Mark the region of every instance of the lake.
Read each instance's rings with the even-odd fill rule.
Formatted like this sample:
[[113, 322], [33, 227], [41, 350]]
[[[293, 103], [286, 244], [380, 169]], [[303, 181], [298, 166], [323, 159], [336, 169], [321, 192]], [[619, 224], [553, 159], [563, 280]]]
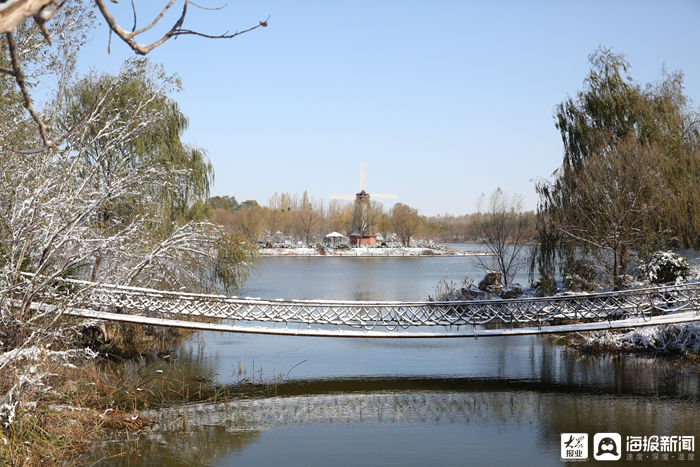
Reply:
[[[178, 370], [194, 378], [205, 375], [218, 385], [238, 389], [239, 396], [225, 401], [179, 404], [150, 414], [158, 421], [156, 430], [128, 440], [108, 443], [90, 459], [98, 465], [362, 465], [560, 465], [560, 433], [616, 432], [625, 435], [695, 435], [698, 431], [700, 383], [696, 366], [680, 364], [674, 359], [624, 355], [591, 355], [557, 344], [552, 337], [529, 336], [470, 339], [428, 339], [424, 340], [352, 339], [197, 333], [173, 349], [173, 359], [147, 359], [139, 364], [139, 374], [157, 376], [157, 370]], [[476, 257], [403, 257], [397, 258], [261, 257], [241, 295], [266, 298], [315, 298], [368, 300], [425, 300], [439, 280], [459, 281], [467, 275], [477, 282], [484, 274]], [[662, 465], [693, 465], [691, 461], [675, 458]], [[523, 270], [515, 280], [527, 284]], [[104, 459], [121, 451], [127, 454]]]

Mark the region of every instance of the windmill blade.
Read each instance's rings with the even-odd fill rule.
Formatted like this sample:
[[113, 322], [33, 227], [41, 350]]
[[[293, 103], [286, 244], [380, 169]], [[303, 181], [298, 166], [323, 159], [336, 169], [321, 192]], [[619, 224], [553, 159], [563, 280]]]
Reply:
[[364, 191], [365, 189], [365, 179], [366, 169], [364, 161], [362, 164], [361, 162], [360, 181], [361, 191]]
[[392, 194], [386, 194], [376, 193], [372, 193], [371, 196], [372, 198], [389, 199], [398, 199], [398, 195]]
[[343, 194], [331, 194], [329, 199], [340, 200], [353, 200], [357, 197], [355, 195]]

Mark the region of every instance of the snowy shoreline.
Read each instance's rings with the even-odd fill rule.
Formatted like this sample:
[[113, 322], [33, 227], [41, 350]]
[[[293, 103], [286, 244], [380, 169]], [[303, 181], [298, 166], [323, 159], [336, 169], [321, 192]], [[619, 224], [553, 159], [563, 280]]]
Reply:
[[585, 351], [594, 352], [598, 351], [609, 352], [625, 352], [630, 353], [639, 352], [654, 355], [691, 354], [697, 355], [700, 351], [700, 323], [693, 323], [677, 324], [661, 326], [653, 326], [624, 331], [599, 331], [580, 336], [582, 340], [571, 345], [574, 347]]
[[457, 256], [488, 256], [487, 252], [474, 250], [457, 250], [449, 248], [403, 247], [399, 248], [368, 247], [357, 247], [359, 248], [339, 249], [324, 248], [325, 254], [321, 254], [317, 248], [263, 248], [259, 250], [259, 255], [272, 257], [287, 256], [315, 256], [319, 257], [323, 256], [342, 257], [404, 257], [408, 256], [412, 257]]
[[[579, 339], [569, 343], [568, 345], [587, 352], [618, 353], [642, 353], [654, 356], [667, 355], [683, 355], [697, 359], [700, 354], [700, 322], [690, 322], [690, 323], [655, 326], [619, 331], [600, 331], [579, 335]], [[700, 257], [685, 251], [685, 256], [689, 258], [690, 266], [685, 282], [693, 282], [700, 279]], [[659, 267], [648, 267], [652, 278], [658, 274]]]

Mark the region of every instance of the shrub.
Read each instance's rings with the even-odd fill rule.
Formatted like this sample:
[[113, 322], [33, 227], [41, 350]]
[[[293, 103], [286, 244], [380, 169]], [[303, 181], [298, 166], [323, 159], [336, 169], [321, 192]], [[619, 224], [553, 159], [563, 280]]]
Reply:
[[672, 282], [686, 277], [689, 272], [689, 265], [687, 259], [680, 255], [669, 251], [658, 251], [651, 254], [645, 263], [641, 268], [644, 277], [653, 283], [658, 284]]
[[444, 279], [441, 280], [435, 287], [435, 296], [429, 296], [427, 301], [450, 301], [471, 300], [482, 294], [479, 290], [475, 288], [474, 282], [471, 278], [465, 277], [458, 283]]

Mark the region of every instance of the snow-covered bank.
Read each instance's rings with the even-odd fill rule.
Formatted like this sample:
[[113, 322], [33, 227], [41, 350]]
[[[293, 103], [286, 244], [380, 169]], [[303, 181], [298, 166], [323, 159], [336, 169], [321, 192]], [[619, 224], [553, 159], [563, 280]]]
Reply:
[[468, 250], [457, 250], [449, 248], [402, 247], [392, 247], [388, 248], [380, 247], [359, 247], [355, 248], [340, 249], [325, 248], [322, 254], [317, 248], [262, 248], [259, 252], [260, 256], [332, 256], [355, 257], [391, 257], [414, 256], [480, 256], [487, 255], [484, 251]]
[[[595, 351], [649, 352], [663, 354], [689, 354], [700, 355], [700, 322], [633, 329], [625, 332], [601, 331], [582, 336], [583, 340], [574, 345], [584, 350]], [[682, 255], [688, 259], [689, 267], [686, 273], [686, 280], [693, 281], [700, 279], [700, 257], [695, 252], [684, 251]], [[656, 274], [656, 268], [652, 271]]]
[[684, 353], [700, 354], [700, 323], [693, 323], [638, 328], [625, 332], [599, 331], [583, 337], [583, 341], [575, 345], [585, 350], [640, 351], [671, 354]]
[[[578, 348], [589, 351], [601, 351], [646, 352], [660, 354], [687, 354], [700, 355], [700, 322], [638, 328], [626, 331], [600, 331], [581, 335], [582, 340], [572, 344]], [[694, 252], [684, 251], [683, 255], [688, 261], [689, 266], [685, 272], [685, 281], [678, 279], [677, 283], [697, 281], [700, 277], [700, 257]], [[655, 278], [659, 267], [646, 267], [651, 279]], [[667, 257], [669, 253], [664, 253]]]

